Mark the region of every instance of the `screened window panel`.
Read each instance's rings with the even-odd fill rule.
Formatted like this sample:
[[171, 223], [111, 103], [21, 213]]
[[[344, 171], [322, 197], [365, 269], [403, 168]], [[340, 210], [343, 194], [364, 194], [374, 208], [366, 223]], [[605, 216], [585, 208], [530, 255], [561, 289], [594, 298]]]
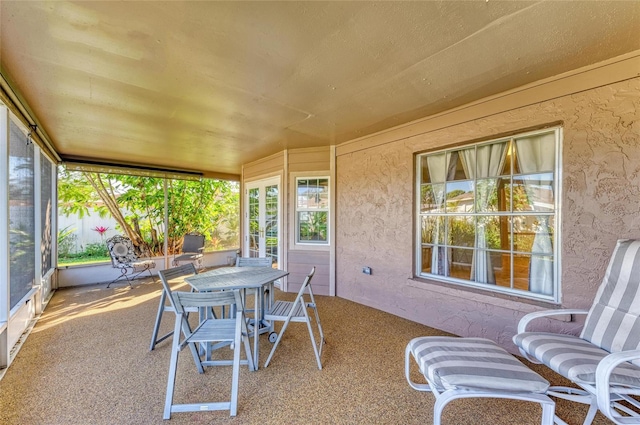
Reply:
[[35, 217], [34, 194], [34, 144], [27, 142], [27, 137], [14, 122], [10, 120], [9, 155], [9, 264], [10, 305], [12, 309], [31, 290], [35, 282]]
[[49, 161], [45, 155], [40, 154], [41, 184], [40, 192], [41, 208], [41, 248], [42, 274], [46, 274], [52, 267], [52, 190], [53, 186], [52, 175], [53, 164]]

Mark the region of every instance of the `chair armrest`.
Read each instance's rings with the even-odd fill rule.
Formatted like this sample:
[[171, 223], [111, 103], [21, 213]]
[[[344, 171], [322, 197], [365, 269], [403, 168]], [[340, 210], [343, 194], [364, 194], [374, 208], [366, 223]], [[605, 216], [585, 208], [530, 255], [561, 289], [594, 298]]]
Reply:
[[[611, 405], [611, 399], [610, 376], [614, 369], [622, 363], [634, 360], [640, 360], [640, 350], [630, 350], [610, 354], [603, 358], [599, 363], [596, 370], [596, 393], [598, 406], [601, 412], [614, 422], [618, 423], [614, 417], [614, 411]], [[613, 394], [619, 394], [625, 391], [616, 387]], [[628, 392], [638, 395], [640, 391], [636, 389]]]
[[561, 309], [559, 310], [546, 310], [527, 314], [521, 318], [518, 324], [518, 334], [525, 332], [528, 324], [532, 321], [539, 318], [548, 317], [567, 314], [572, 315], [584, 315], [588, 314], [588, 310], [580, 309]]

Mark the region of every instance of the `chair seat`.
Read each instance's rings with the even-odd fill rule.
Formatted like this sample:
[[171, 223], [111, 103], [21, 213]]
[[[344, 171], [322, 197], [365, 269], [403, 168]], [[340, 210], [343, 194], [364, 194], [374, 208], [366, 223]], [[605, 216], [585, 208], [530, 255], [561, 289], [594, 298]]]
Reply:
[[[286, 318], [289, 314], [294, 305], [294, 302], [286, 301], [276, 301], [273, 305], [271, 309], [265, 316], [266, 320], [270, 320], [274, 317]], [[297, 303], [292, 315], [292, 319], [298, 317], [296, 318], [304, 317], [304, 307], [301, 303]]]
[[[537, 359], [557, 373], [574, 382], [595, 385], [596, 368], [601, 360], [610, 353], [578, 337], [570, 335], [541, 332], [526, 332], [514, 336], [514, 343], [532, 357]], [[640, 368], [626, 362], [616, 368], [610, 377], [610, 384], [628, 386], [640, 389]]]
[[203, 257], [203, 254], [199, 253], [194, 253], [192, 254], [183, 254], [178, 256], [174, 258], [174, 262], [178, 261], [182, 261], [195, 260]]
[[130, 267], [137, 271], [138, 270], [145, 270], [151, 268], [155, 268], [156, 264], [154, 260], [141, 260], [143, 261], [139, 261], [123, 263], [124, 268], [125, 267]]
[[549, 382], [528, 368], [513, 356], [490, 340], [481, 338], [437, 337], [419, 337], [410, 341], [408, 348], [415, 359], [422, 373], [430, 383], [440, 390], [470, 389], [491, 392], [536, 393], [545, 393], [549, 386]]

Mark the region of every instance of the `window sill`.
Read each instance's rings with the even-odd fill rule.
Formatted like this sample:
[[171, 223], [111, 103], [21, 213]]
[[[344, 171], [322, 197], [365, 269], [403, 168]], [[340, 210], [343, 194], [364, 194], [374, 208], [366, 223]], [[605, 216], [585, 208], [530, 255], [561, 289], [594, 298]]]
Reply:
[[[417, 277], [407, 279], [407, 285], [419, 289], [435, 292], [453, 297], [464, 299], [472, 299], [476, 301], [500, 307], [508, 307], [524, 313], [534, 312], [543, 309], [561, 309], [563, 306], [550, 301], [537, 300], [478, 288], [433, 280]], [[566, 319], [562, 317], [561, 321], [569, 321], [568, 315]]]

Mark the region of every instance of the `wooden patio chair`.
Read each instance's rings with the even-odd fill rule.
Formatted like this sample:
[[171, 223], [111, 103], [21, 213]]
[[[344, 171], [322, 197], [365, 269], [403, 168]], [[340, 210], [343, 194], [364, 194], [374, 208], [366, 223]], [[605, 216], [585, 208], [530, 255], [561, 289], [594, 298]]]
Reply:
[[[269, 336], [270, 341], [275, 341], [274, 345], [265, 363], [265, 368], [268, 366], [290, 322], [306, 323], [317, 362], [318, 368], [322, 369], [321, 357], [323, 346], [326, 342], [325, 341], [316, 303], [311, 286], [311, 281], [315, 271], [315, 266], [306, 277], [294, 301], [276, 301], [271, 308], [264, 315], [265, 320], [270, 322], [279, 321], [284, 322], [279, 333], [272, 332]], [[312, 319], [308, 310], [312, 310], [315, 317], [316, 324], [319, 334], [319, 340], [317, 343], [311, 323]], [[305, 298], [306, 291], [309, 296], [309, 302]]]
[[[230, 416], [236, 416], [237, 412], [239, 380], [239, 369], [241, 364], [247, 364], [250, 371], [254, 370], [242, 302], [238, 290], [209, 292], [174, 292], [176, 317], [163, 419], [169, 419], [174, 412], [192, 412], [216, 410], [230, 410]], [[202, 402], [182, 404], [174, 404], [174, 392], [178, 362], [178, 357], [181, 350], [189, 346], [192, 352], [196, 352], [201, 343], [207, 345], [205, 360], [201, 360], [199, 356], [194, 357], [199, 372], [204, 373], [204, 366], [232, 366], [231, 393], [230, 400], [222, 402]], [[189, 326], [186, 312], [188, 308], [211, 309], [220, 306], [227, 306], [230, 310], [235, 312], [235, 316], [228, 319], [218, 319], [209, 317], [202, 320], [196, 329], [191, 331]], [[208, 360], [208, 352], [229, 346], [233, 346], [233, 360]], [[241, 361], [241, 345], [245, 348], [246, 359]], [[182, 331], [184, 338], [180, 337]]]

